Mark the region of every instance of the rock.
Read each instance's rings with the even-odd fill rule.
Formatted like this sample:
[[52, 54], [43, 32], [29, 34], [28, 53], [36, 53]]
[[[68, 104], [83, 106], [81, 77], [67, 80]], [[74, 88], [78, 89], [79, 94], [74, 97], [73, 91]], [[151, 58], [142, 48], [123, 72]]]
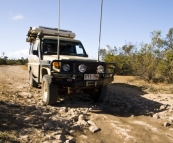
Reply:
[[40, 115], [42, 114], [41, 110], [36, 110], [32, 112], [31, 113], [31, 114]]
[[73, 120], [71, 121], [77, 122], [79, 117], [78, 115], [73, 115], [69, 117], [68, 120]]
[[96, 125], [93, 121], [89, 120], [87, 122], [91, 125], [96, 126]]
[[28, 94], [27, 98], [31, 98], [34, 97], [30, 94]]
[[[52, 143], [65, 143], [61, 140], [53, 140]], [[50, 143], [50, 142], [49, 141], [49, 143]]]
[[45, 141], [46, 140], [51, 140], [56, 139], [54, 137], [50, 135], [46, 135], [43, 140]]
[[63, 143], [75, 143], [77, 141], [73, 140], [67, 140]]
[[52, 113], [45, 113], [45, 111], [42, 115], [48, 119], [51, 115], [52, 117]]
[[54, 137], [56, 140], [60, 140], [65, 141], [66, 139], [66, 137], [64, 135], [60, 134], [59, 135], [55, 135]]
[[75, 133], [75, 130], [70, 130], [69, 133], [71, 134]]
[[44, 131], [39, 129], [37, 130], [35, 130], [35, 134], [40, 137], [44, 137]]
[[167, 106], [168, 105], [161, 105], [160, 108], [160, 110], [165, 110]]
[[61, 134], [62, 135], [64, 135], [68, 132], [64, 129], [58, 129], [57, 131], [52, 133], [51, 135], [53, 136]]
[[101, 129], [94, 125], [93, 125], [89, 127], [89, 130], [94, 133], [95, 133], [101, 130]]
[[167, 122], [164, 122], [163, 126], [164, 124], [164, 128], [165, 127], [172, 125], [171, 124]]
[[104, 109], [102, 107], [96, 106], [91, 106], [93, 107], [89, 108], [89, 111], [92, 112], [100, 112]]
[[31, 117], [26, 117], [23, 121], [26, 123], [32, 123], [33, 122], [33, 118]]
[[31, 103], [33, 101], [31, 99], [27, 99], [27, 103]]
[[87, 122], [84, 120], [80, 120], [76, 123], [83, 127], [85, 127], [89, 126], [88, 122]]
[[36, 106], [34, 105], [30, 105], [26, 107], [25, 108], [25, 112], [28, 113], [33, 112], [31, 111], [36, 110]]
[[136, 116], [132, 114], [130, 117], [134, 118]]
[[83, 138], [85, 139], [89, 138], [87, 136], [82, 134], [82, 135], [79, 136]]
[[50, 141], [43, 141], [43, 143], [50, 143]]
[[79, 124], [81, 126], [85, 127], [89, 125], [88, 122], [87, 122], [84, 120], [85, 118], [83, 114], [80, 114], [78, 118], [78, 120], [77, 124]]
[[157, 114], [155, 114], [154, 113], [153, 118], [159, 119], [161, 117]]
[[45, 122], [43, 128], [45, 130], [50, 129], [54, 129], [54, 128], [53, 124], [49, 121], [47, 122]]
[[84, 120], [85, 118], [86, 117], [82, 114], [81, 113], [78, 117], [78, 122], [80, 120]]
[[70, 140], [74, 140], [76, 139], [72, 136], [68, 135], [66, 138], [66, 139]]
[[2, 90], [1, 94], [5, 94]]
[[68, 112], [68, 108], [66, 107], [61, 107], [61, 110], [60, 108], [59, 113], [62, 113], [60, 114]]
[[24, 142], [28, 142], [29, 138], [29, 136], [27, 135], [23, 135], [25, 136], [20, 136], [20, 140], [22, 140]]
[[80, 125], [76, 124], [74, 125], [72, 125], [71, 128], [73, 130], [79, 130], [80, 129]]
[[169, 117], [170, 122], [173, 122], [173, 117]]
[[17, 117], [15, 121], [16, 124], [19, 125], [23, 125], [23, 119], [21, 117]]
[[59, 115], [55, 114], [57, 115], [54, 115], [50, 118], [54, 121], [55, 121], [59, 120]]

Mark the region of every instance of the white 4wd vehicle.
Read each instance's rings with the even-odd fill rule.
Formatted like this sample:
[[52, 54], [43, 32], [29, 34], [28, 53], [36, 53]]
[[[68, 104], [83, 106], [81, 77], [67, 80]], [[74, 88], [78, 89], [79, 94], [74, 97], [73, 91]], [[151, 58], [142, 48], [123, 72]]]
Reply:
[[98, 62], [98, 61], [93, 59], [89, 59], [87, 54], [82, 44], [79, 40], [75, 40], [75, 34], [70, 31], [64, 30], [60, 30], [53, 28], [44, 27], [38, 26], [40, 27], [30, 27], [27, 37], [26, 41], [30, 43], [30, 47], [28, 61], [28, 66], [30, 85], [32, 87], [37, 87], [39, 83], [42, 84], [43, 100], [47, 105], [50, 105], [56, 103], [59, 95], [71, 94], [76, 91], [82, 90], [84, 92], [89, 94], [94, 101], [98, 99], [102, 100], [105, 98], [107, 90], [107, 84], [113, 81], [114, 71], [115, 67], [113, 63]]

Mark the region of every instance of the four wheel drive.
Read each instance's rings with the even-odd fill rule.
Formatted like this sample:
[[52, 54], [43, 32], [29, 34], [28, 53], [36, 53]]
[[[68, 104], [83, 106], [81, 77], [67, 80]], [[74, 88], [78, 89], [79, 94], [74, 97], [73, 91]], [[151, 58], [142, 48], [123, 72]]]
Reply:
[[45, 104], [50, 105], [56, 103], [59, 96], [60, 95], [72, 94], [73, 93], [80, 90], [84, 92], [89, 94], [91, 98], [95, 101], [99, 99], [104, 100], [107, 90], [107, 85], [113, 81], [115, 65], [112, 63], [99, 62], [96, 60], [88, 58], [88, 56], [81, 42], [81, 41], [74, 39], [75, 35], [72, 31], [64, 30], [59, 30], [55, 28], [44, 27], [38, 26], [40, 27], [30, 27], [27, 37], [26, 41], [30, 43], [30, 47], [28, 61], [28, 66], [30, 86], [32, 87], [36, 87], [40, 84], [42, 84], [43, 100]]

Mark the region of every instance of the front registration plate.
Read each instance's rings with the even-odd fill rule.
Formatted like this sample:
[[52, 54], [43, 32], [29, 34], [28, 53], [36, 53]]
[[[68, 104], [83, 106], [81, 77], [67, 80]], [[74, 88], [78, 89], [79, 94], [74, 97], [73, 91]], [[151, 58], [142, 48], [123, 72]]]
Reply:
[[84, 76], [84, 80], [98, 80], [99, 78], [99, 74], [85, 74]]

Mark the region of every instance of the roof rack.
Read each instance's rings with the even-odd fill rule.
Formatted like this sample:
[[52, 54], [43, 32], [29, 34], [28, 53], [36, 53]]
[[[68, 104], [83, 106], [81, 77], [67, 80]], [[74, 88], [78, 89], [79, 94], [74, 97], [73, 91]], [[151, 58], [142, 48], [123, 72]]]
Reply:
[[75, 38], [76, 34], [71, 31], [67, 30], [59, 29], [59, 34], [58, 34], [58, 29], [56, 28], [47, 27], [43, 26], [40, 26], [36, 27], [30, 27], [30, 28], [27, 35], [28, 37], [26, 40], [26, 42], [30, 42], [37, 37], [37, 35], [41, 34], [40, 33], [44, 36], [58, 36], [58, 35], [61, 37], [74, 38]]

